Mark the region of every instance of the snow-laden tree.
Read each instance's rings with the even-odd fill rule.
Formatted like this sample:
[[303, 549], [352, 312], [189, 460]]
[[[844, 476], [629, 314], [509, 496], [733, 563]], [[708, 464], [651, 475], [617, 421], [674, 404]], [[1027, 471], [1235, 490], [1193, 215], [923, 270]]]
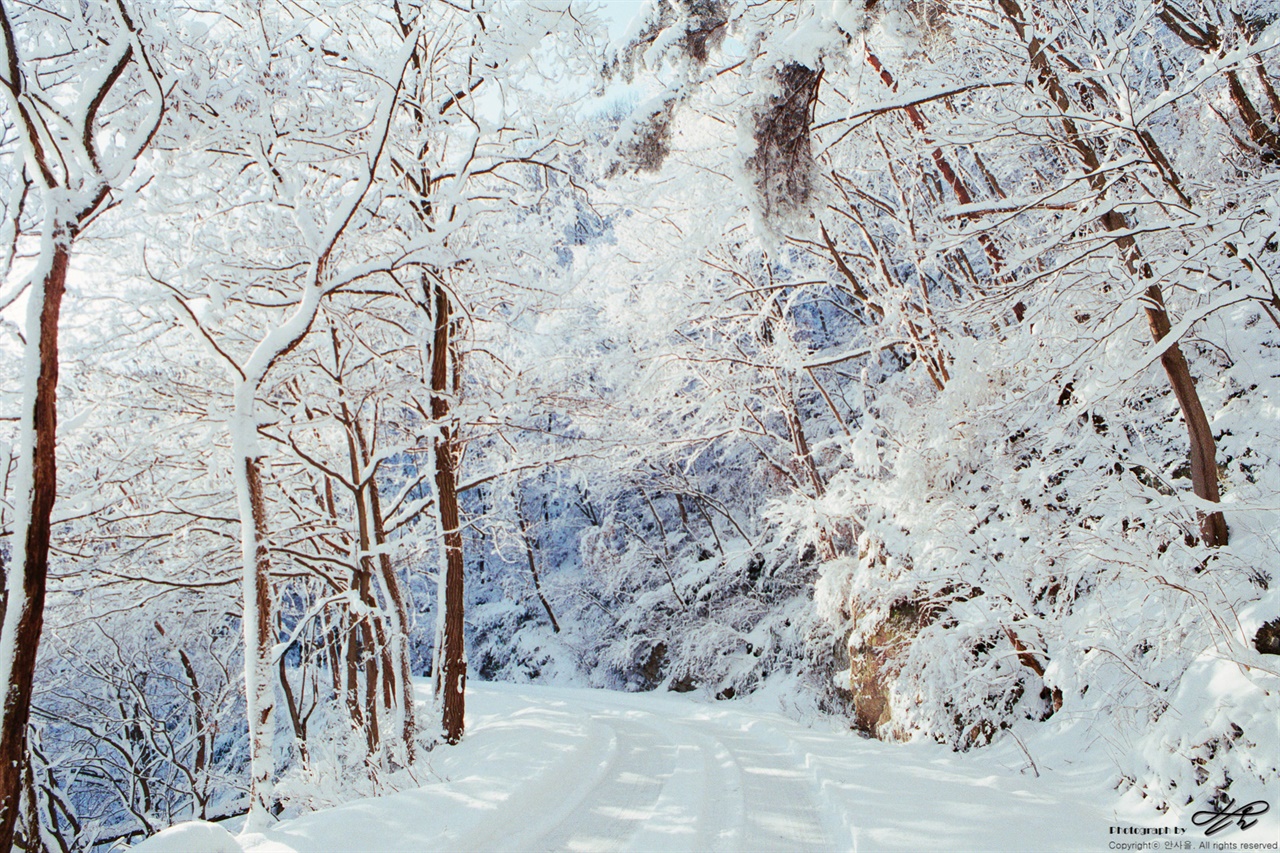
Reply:
[[[365, 769], [404, 767], [413, 760], [417, 731], [410, 679], [410, 610], [400, 569], [421, 569], [424, 541], [437, 541], [441, 561], [440, 641], [435, 655], [445, 740], [461, 737], [466, 664], [463, 646], [461, 523], [457, 514], [463, 400], [468, 328], [486, 311], [509, 312], [556, 258], [545, 246], [559, 234], [538, 201], [560, 173], [562, 116], [550, 101], [542, 114], [503, 105], [549, 57], [573, 62], [579, 25], [563, 11], [520, 6], [477, 13], [434, 4], [395, 4], [369, 19], [363, 6], [336, 6], [317, 19], [247, 7], [188, 29], [180, 46], [193, 68], [175, 97], [185, 116], [175, 137], [172, 167], [190, 180], [155, 189], [157, 229], [174, 237], [146, 243], [145, 271], [170, 302], [170, 310], [229, 377], [224, 404], [240, 506], [255, 826], [272, 806], [277, 754], [271, 739], [285, 710], [303, 766], [313, 759], [306, 719], [319, 697], [345, 705], [347, 723], [366, 743]], [[427, 509], [438, 521], [433, 536], [417, 522]], [[322, 661], [333, 686], [320, 689], [316, 677]]]
[[[191, 76], [181, 104], [193, 113], [190, 124], [193, 140], [223, 209], [197, 212], [196, 245], [202, 249], [220, 245], [224, 255], [183, 257], [185, 281], [167, 283], [176, 308], [223, 362], [230, 382], [227, 420], [241, 533], [245, 677], [252, 768], [250, 826], [266, 822], [273, 800], [277, 640], [266, 488], [261, 464], [259, 400], [271, 372], [308, 334], [326, 297], [390, 269], [395, 261], [369, 253], [377, 247], [355, 237], [372, 232], [376, 221], [377, 180], [413, 46], [412, 40], [398, 38], [395, 49], [362, 62], [346, 56], [329, 61], [321, 38], [343, 42], [347, 34], [321, 21], [300, 22], [247, 7], [220, 22], [218, 29], [229, 32], [256, 18], [260, 27], [244, 30], [249, 44], [226, 43], [200, 52], [201, 76]], [[211, 168], [225, 160], [235, 161], [238, 172]]]

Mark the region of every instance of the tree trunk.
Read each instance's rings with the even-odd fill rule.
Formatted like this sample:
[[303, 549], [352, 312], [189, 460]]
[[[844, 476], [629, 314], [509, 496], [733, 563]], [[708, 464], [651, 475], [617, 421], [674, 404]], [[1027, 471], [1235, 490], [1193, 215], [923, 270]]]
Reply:
[[274, 762], [273, 754], [275, 693], [271, 659], [274, 636], [271, 617], [270, 558], [266, 543], [266, 511], [259, 461], [248, 448], [253, 427], [251, 387], [243, 386], [237, 390], [237, 397], [248, 397], [236, 402], [248, 405], [248, 417], [240, 404], [233, 440], [237, 446], [239, 462], [237, 466], [243, 570], [243, 618], [246, 696], [250, 746], [250, 806], [246, 826], [247, 831], [257, 831], [270, 823]]
[[[277, 662], [279, 679], [284, 696], [286, 708], [294, 734], [295, 743], [300, 758], [304, 766], [309, 763], [309, 752], [307, 744], [307, 718], [302, 715], [299, 702], [295, 699], [291, 684], [288, 678], [285, 656], [281, 655]], [[305, 672], [300, 690], [300, 696], [305, 692]]]
[[26, 756], [26, 740], [34, 672], [42, 630], [51, 528], [51, 515], [56, 493], [56, 403], [58, 379], [58, 326], [69, 258], [69, 237], [56, 234], [53, 253], [42, 288], [31, 293], [27, 319], [26, 372], [37, 371], [33, 397], [23, 403], [17, 478], [21, 490], [15, 495], [16, 515], [11, 563], [5, 569], [3, 600], [0, 609], [0, 687], [3, 691], [3, 725], [0, 734], [0, 850], [11, 850], [19, 811]]
[[[368, 611], [361, 619], [362, 658], [365, 680], [365, 694], [366, 738], [370, 762], [378, 750], [380, 741], [378, 713], [379, 657], [374, 628], [374, 614]], [[376, 605], [371, 596], [369, 572], [362, 568], [358, 575], [358, 590], [361, 602], [372, 611]]]
[[[376, 606], [372, 585], [376, 574], [384, 602], [391, 606], [380, 608], [376, 617], [371, 616], [377, 653], [376, 663], [370, 653], [371, 676], [381, 684], [382, 706], [393, 723], [393, 736], [413, 736], [404, 727], [405, 713], [412, 714], [411, 710], [399, 709], [395, 683], [403, 667], [398, 666], [403, 626], [406, 622], [402, 597], [388, 556], [381, 548], [385, 543], [381, 514], [378, 505], [377, 467], [373, 461], [371, 449], [358, 417], [352, 416], [348, 424], [349, 437], [359, 455], [359, 469], [375, 466], [367, 482], [360, 482], [359, 470], [353, 472], [353, 481], [358, 484], [356, 498], [362, 554], [360, 564], [365, 575], [364, 584], [370, 606]], [[371, 680], [367, 682], [369, 714], [376, 716], [378, 684]], [[374, 546], [380, 546], [377, 560], [369, 553]], [[389, 639], [384, 620], [393, 622]], [[405, 742], [405, 749], [412, 754], [412, 746]], [[377, 433], [375, 408], [374, 441]], [[347, 414], [345, 402], [342, 411]]]
[[[352, 724], [356, 729], [364, 728], [364, 716], [359, 694], [359, 665], [360, 643], [359, 622], [349, 609], [343, 614], [345, 643], [344, 698]], [[349, 583], [349, 588], [353, 590], [358, 587], [358, 573], [353, 571]]]
[[[209, 795], [207, 788], [207, 770], [211, 743], [204, 711], [204, 697], [194, 663], [186, 650], [175, 643], [174, 645], [191, 690], [192, 722], [192, 738], [196, 744], [196, 750], [189, 776], [192, 787], [195, 815], [199, 819], [206, 820]], [[168, 638], [167, 632], [157, 619], [153, 624], [161, 638]]]
[[[373, 462], [373, 452], [358, 416], [342, 401], [340, 421], [346, 433], [351, 481], [357, 485], [355, 499], [359, 534], [360, 568], [367, 576], [364, 581], [369, 606], [376, 605], [371, 592], [367, 588], [376, 575], [382, 597], [389, 606], [382, 609], [383, 617], [390, 622], [389, 635], [381, 621], [375, 623], [378, 658], [384, 704], [392, 723], [393, 737], [399, 737], [403, 744], [403, 761], [410, 765], [415, 759], [416, 723], [408, 635], [409, 615], [405, 595], [385, 547], [387, 539], [375, 475], [366, 483], [361, 480], [361, 472]], [[334, 357], [334, 377], [339, 387], [344, 386], [337, 329], [331, 326], [330, 333]], [[373, 682], [367, 679], [367, 702], [369, 717], [376, 717]], [[370, 743], [371, 753], [382, 739], [375, 737]], [[369, 553], [375, 545], [378, 549], [376, 561]], [[376, 414], [372, 442], [377, 443]], [[336, 518], [330, 497], [330, 514]]]
[[[354, 417], [344, 400], [340, 406], [340, 421], [344, 426], [348, 448], [349, 473], [356, 488], [353, 496], [357, 524], [356, 559], [349, 584], [367, 610], [364, 614], [352, 620], [348, 644], [348, 670], [347, 701], [353, 724], [364, 729], [370, 761], [378, 749], [380, 740], [378, 714], [379, 648], [381, 644], [375, 642], [373, 623], [377, 603], [373, 600], [370, 584], [371, 570], [369, 520], [365, 496], [372, 485], [361, 480], [361, 470], [365, 461], [363, 448], [358, 448]], [[364, 703], [362, 709], [358, 673], [363, 668], [365, 683]], [[341, 370], [337, 356], [337, 331], [331, 329], [336, 369]]]
[[[1161, 362], [1184, 416], [1190, 439], [1190, 466], [1194, 493], [1199, 497], [1213, 503], [1218, 503], [1220, 498], [1216, 460], [1216, 443], [1183, 352], [1175, 341], [1161, 356]], [[1153, 340], [1159, 344], [1170, 332], [1170, 323], [1159, 286], [1153, 285], [1146, 291], [1148, 305], [1144, 307]], [[1211, 513], [1197, 512], [1201, 537], [1205, 544], [1211, 547], [1222, 546], [1228, 543], [1229, 534], [1223, 512], [1217, 511]]]
[[445, 558], [444, 564], [443, 641], [438, 653], [441, 657], [437, 687], [443, 698], [443, 729], [446, 742], [452, 744], [460, 742], [464, 728], [466, 664], [464, 641], [464, 574], [463, 545], [458, 512], [455, 449], [450, 427], [447, 421], [450, 405], [448, 396], [454, 375], [450, 367], [450, 307], [447, 292], [437, 284], [435, 290], [435, 320], [432, 359], [432, 416], [437, 422], [439, 432], [435, 443], [436, 483]]
[[416, 719], [408, 634], [409, 628], [409, 618], [408, 607], [403, 589], [395, 572], [389, 555], [384, 550], [387, 540], [377, 489], [373, 488], [370, 495], [374, 540], [380, 548], [378, 563], [384, 591], [391, 604], [390, 614], [394, 620], [391, 627], [393, 652], [397, 664], [395, 674], [399, 683], [401, 708], [400, 721], [406, 763], [412, 764], [416, 754]]

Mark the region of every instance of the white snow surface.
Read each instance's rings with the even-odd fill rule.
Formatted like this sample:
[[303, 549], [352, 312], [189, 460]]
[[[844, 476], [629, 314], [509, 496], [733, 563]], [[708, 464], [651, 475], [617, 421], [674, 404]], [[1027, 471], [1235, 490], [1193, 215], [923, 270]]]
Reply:
[[[931, 743], [885, 744], [819, 723], [810, 727], [767, 709], [773, 699], [721, 702], [669, 694], [634, 694], [556, 687], [483, 683], [468, 687], [467, 735], [461, 745], [436, 749], [419, 766], [422, 787], [307, 814], [236, 838], [247, 853], [304, 853], [308, 851], [633, 850], [859, 850], [1115, 850], [1174, 840], [1271, 843], [1280, 840], [1279, 808], [1245, 832], [1234, 827], [1206, 840], [1190, 814], [1162, 815], [1119, 797], [1113, 785], [1114, 770], [1077, 750], [1082, 740], [1068, 731], [1048, 743], [1076, 744], [1055, 750], [1028, 742], [1039, 777], [1014, 742], [962, 755]], [[172, 853], [221, 852], [223, 838], [180, 832], [155, 836], [139, 849]], [[1143, 828], [1181, 828], [1182, 835], [1139, 835]]]
[[218, 824], [197, 820], [183, 823], [170, 827], [158, 833], [132, 849], [141, 853], [239, 853], [242, 849], [237, 842], [235, 836], [225, 828]]

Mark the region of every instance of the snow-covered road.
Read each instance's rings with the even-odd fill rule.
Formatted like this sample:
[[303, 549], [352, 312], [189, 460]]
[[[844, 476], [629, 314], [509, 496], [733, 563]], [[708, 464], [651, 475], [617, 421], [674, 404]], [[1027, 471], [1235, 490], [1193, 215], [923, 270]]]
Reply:
[[552, 699], [535, 690], [523, 698], [542, 702], [541, 715], [584, 726], [586, 737], [573, 756], [574, 769], [528, 785], [532, 801], [499, 810], [480, 836], [468, 837], [464, 846], [475, 849], [554, 850], [674, 849], [687, 850], [829, 850], [841, 847], [839, 826], [826, 826], [816, 777], [787, 749], [786, 743], [696, 714], [690, 715], [687, 703], [633, 703], [626, 697], [587, 693]]
[[[280, 823], [265, 835], [240, 836], [239, 843], [251, 853], [281, 853], [341, 850], [412, 851], [652, 850], [656, 851], [837, 850], [1109, 850], [1118, 842], [1152, 841], [1113, 833], [1112, 826], [1176, 824], [1157, 815], [1119, 815], [1104, 765], [1078, 762], [1069, 750], [1036, 756], [1040, 777], [1034, 776], [1024, 754], [1012, 746], [958, 755], [930, 744], [889, 745], [828, 728], [808, 728], [782, 716], [739, 702], [710, 702], [666, 694], [624, 694], [573, 689], [477, 684], [468, 689], [468, 734], [461, 745], [431, 753], [429, 775], [418, 789], [342, 805]], [[1271, 841], [1275, 825], [1251, 833], [1237, 840]]]

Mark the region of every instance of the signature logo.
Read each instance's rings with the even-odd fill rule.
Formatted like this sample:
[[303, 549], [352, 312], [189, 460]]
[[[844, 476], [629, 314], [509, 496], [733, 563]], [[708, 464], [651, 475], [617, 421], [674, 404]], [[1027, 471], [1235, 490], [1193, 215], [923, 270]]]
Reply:
[[1204, 833], [1207, 838], [1231, 826], [1234, 821], [1241, 830], [1248, 830], [1258, 822], [1256, 816], [1269, 812], [1269, 803], [1260, 800], [1235, 808], [1235, 798], [1230, 798], [1222, 807], [1203, 810], [1194, 813], [1192, 817], [1193, 824], [1206, 827]]

